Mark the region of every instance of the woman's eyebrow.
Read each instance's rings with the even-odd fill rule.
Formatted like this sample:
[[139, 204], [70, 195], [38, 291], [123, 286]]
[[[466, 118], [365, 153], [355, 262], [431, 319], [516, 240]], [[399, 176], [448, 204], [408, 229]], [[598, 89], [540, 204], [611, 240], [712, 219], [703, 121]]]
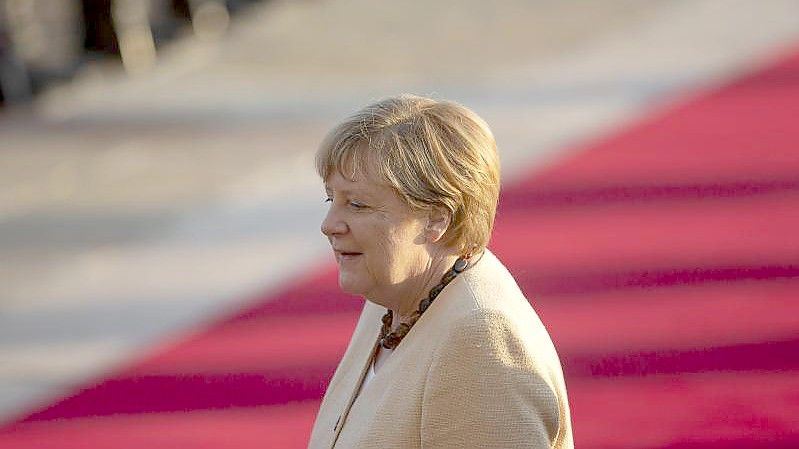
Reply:
[[[351, 194], [355, 194], [361, 196], [367, 197], [371, 197], [367, 189], [357, 189], [359, 188], [351, 189], [345, 188], [336, 191], [337, 193], [346, 195]], [[335, 191], [334, 189], [325, 184], [325, 192], [329, 194]]]

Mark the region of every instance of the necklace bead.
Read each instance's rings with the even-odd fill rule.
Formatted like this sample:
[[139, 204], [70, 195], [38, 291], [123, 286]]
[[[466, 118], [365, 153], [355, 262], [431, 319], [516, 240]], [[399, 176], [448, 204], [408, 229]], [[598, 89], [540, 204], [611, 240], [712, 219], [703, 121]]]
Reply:
[[429, 297], [422, 300], [419, 305], [419, 310], [422, 311], [426, 310], [432, 303], [433, 299]]
[[433, 299], [438, 296], [445, 286], [445, 284], [441, 283], [436, 285], [436, 286], [432, 288], [429, 294], [428, 299]]

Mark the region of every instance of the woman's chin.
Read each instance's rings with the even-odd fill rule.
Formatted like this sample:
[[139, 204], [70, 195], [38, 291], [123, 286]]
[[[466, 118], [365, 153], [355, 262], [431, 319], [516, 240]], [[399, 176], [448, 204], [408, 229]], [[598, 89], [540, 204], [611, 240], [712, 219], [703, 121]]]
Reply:
[[363, 296], [365, 293], [363, 287], [353, 280], [339, 274], [339, 286], [342, 291], [348, 294], [355, 295], [359, 295]]

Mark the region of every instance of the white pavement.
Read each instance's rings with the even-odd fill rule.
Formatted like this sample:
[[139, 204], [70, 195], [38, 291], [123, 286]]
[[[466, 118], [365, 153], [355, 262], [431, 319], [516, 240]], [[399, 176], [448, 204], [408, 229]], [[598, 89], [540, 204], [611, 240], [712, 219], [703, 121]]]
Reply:
[[619, 126], [644, 110], [678, 100], [689, 91], [718, 84], [767, 60], [783, 47], [799, 42], [799, 3], [792, 0], [748, 1], [725, 0], [556, 2], [486, 1], [381, 3], [349, 0], [266, 3], [235, 19], [230, 34], [216, 43], [186, 38], [165, 49], [154, 72], [131, 79], [106, 66], [88, 69], [78, 79], [43, 96], [30, 114], [21, 112], [0, 118], [0, 420], [9, 419], [110, 369], [152, 345], [244, 305], [250, 300], [329, 260], [317, 227], [323, 213], [321, 189], [312, 168], [312, 152], [326, 130], [340, 118], [375, 98], [400, 92], [429, 94], [462, 102], [488, 119], [499, 141], [506, 182], [563, 154], [572, 144]]

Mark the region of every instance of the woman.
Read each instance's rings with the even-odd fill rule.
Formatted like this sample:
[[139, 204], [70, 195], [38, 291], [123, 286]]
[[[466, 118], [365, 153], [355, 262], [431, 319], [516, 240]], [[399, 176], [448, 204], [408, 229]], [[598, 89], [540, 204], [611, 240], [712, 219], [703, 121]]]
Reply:
[[338, 264], [340, 288], [368, 299], [347, 350], [327, 390], [311, 436], [309, 448], [573, 448], [569, 409], [560, 362], [549, 335], [507, 269], [487, 248], [499, 196], [499, 165], [494, 138], [485, 122], [464, 106], [405, 94], [370, 105], [332, 130], [317, 152], [317, 169], [324, 182], [330, 208], [320, 228], [332, 246]]

